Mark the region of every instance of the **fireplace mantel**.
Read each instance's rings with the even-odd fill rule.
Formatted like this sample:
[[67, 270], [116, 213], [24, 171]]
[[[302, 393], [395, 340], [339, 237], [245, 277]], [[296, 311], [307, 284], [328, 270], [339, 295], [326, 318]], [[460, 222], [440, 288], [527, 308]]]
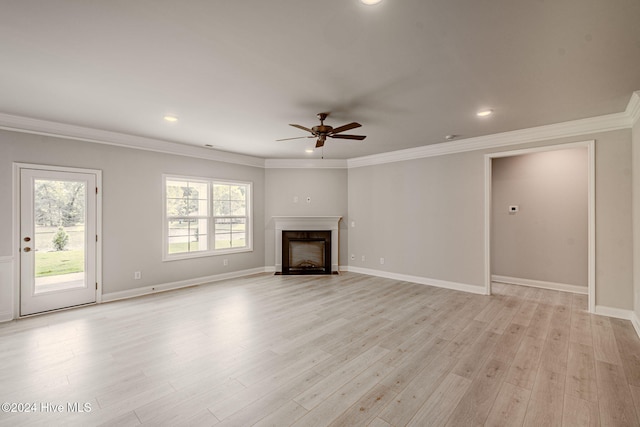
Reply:
[[275, 225], [275, 266], [276, 272], [282, 272], [282, 230], [298, 230], [302, 231], [317, 230], [331, 230], [331, 263], [333, 272], [338, 272], [339, 268], [339, 256], [338, 252], [339, 244], [339, 222], [342, 216], [274, 216], [273, 218]]

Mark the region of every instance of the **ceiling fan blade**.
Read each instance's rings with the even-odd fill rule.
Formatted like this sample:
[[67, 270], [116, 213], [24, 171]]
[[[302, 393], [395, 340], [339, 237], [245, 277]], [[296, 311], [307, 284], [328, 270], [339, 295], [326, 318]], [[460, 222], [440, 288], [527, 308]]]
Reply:
[[310, 129], [306, 127], [296, 124], [290, 124], [290, 126], [292, 126], [308, 132], [313, 134], [314, 133], [313, 130]]
[[293, 140], [300, 139], [312, 138], [315, 136], [311, 135], [310, 136], [306, 136], [298, 137], [288, 138], [280, 139], [276, 140], [276, 142], [281, 141]]
[[356, 122], [352, 122], [352, 123], [347, 124], [333, 129], [331, 133], [333, 135], [340, 133], [344, 131], [360, 127], [362, 125]]
[[322, 138], [318, 138], [315, 148], [316, 146], [316, 148], [323, 147], [325, 141], [326, 140]]
[[366, 137], [367, 136], [359, 135], [329, 135], [329, 137], [339, 139], [343, 139], [360, 140], [364, 140]]

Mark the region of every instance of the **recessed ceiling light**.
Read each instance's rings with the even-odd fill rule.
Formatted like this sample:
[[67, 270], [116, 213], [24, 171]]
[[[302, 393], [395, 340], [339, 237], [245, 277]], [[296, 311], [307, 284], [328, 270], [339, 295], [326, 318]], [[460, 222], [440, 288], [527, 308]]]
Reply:
[[170, 115], [166, 115], [162, 118], [166, 121], [172, 123], [174, 123], [178, 121], [178, 118], [176, 116]]
[[493, 110], [491, 109], [484, 109], [486, 110], [481, 110], [477, 112], [477, 116], [481, 117], [485, 117], [490, 116], [493, 112]]
[[362, 3], [366, 5], [375, 5], [381, 2], [383, 0], [360, 0], [361, 2]]

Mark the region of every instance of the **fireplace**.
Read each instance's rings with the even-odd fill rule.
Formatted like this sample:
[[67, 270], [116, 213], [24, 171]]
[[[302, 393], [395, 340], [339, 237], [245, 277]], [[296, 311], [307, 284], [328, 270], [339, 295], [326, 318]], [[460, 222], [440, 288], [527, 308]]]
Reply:
[[[273, 216], [273, 221], [275, 228], [275, 274], [330, 274], [339, 272], [339, 228], [340, 216]], [[294, 247], [293, 264], [303, 264], [297, 268], [306, 267], [308, 272], [302, 273], [291, 272], [291, 260], [288, 248], [285, 252], [283, 239], [285, 232], [310, 233], [301, 239], [298, 234], [298, 240], [294, 240]], [[289, 272], [285, 272], [285, 262]], [[322, 271], [312, 271], [321, 267]], [[312, 241], [303, 241], [306, 239], [312, 239]], [[322, 233], [321, 236], [315, 233]], [[321, 257], [323, 262], [319, 262]], [[290, 242], [285, 245], [289, 246]]]
[[282, 274], [331, 274], [331, 230], [314, 231], [294, 230], [282, 230]]

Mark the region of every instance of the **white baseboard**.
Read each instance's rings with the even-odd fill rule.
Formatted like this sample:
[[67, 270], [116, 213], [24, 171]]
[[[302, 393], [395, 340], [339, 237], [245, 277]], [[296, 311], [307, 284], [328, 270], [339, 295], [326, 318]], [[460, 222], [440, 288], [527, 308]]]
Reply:
[[622, 309], [611, 307], [606, 306], [596, 305], [595, 310], [595, 314], [604, 316], [626, 320], [629, 320], [633, 322], [633, 318], [635, 314], [633, 310]]
[[437, 287], [477, 294], [486, 295], [486, 290], [484, 286], [467, 284], [423, 277], [383, 271], [358, 267], [348, 266], [345, 271], [353, 272], [361, 274], [409, 282]]
[[102, 295], [102, 302], [106, 302], [130, 298], [167, 291], [219, 281], [229, 279], [252, 275], [267, 272], [268, 267], [257, 268], [209, 276], [202, 277], [180, 281], [161, 284], [123, 291], [107, 293]]
[[575, 285], [560, 283], [535, 280], [531, 279], [516, 278], [507, 276], [493, 275], [491, 277], [492, 282], [504, 283], [525, 286], [547, 289], [582, 294], [588, 294], [588, 288], [586, 287]]
[[610, 317], [631, 321], [631, 322], [638, 337], [640, 338], [640, 321], [634, 310], [622, 309], [596, 305], [595, 310], [595, 314]]
[[635, 311], [633, 311], [631, 317], [631, 321], [633, 326], [635, 330], [637, 335], [640, 337], [640, 320], [636, 314]]

